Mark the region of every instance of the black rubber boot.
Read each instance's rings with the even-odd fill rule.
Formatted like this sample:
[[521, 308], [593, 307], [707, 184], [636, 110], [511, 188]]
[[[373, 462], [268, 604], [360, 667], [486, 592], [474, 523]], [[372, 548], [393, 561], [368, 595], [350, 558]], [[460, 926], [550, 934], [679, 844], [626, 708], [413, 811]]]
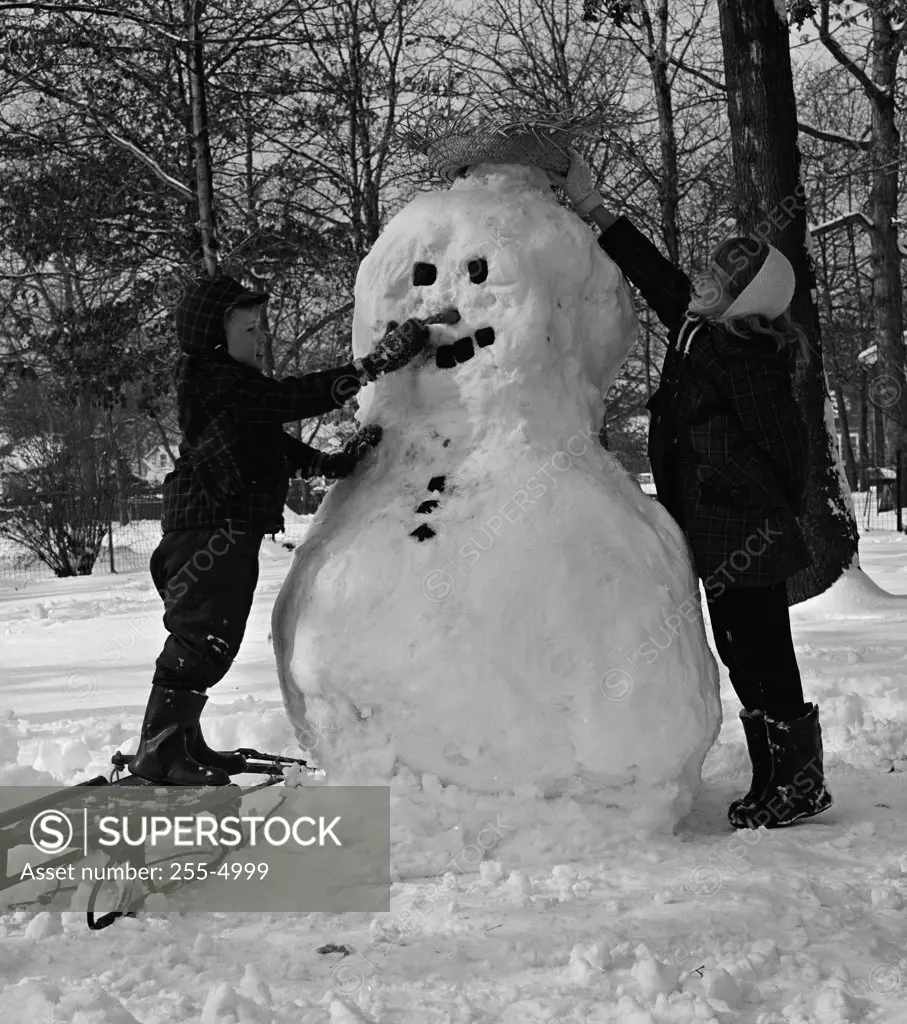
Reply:
[[748, 792], [741, 798], [733, 801], [728, 808], [728, 817], [732, 824], [739, 818], [740, 814], [752, 811], [768, 784], [772, 774], [772, 761], [768, 741], [767, 731], [763, 712], [759, 710], [750, 711], [742, 710], [739, 715], [744, 730], [749, 756], [753, 771], [751, 784]]
[[[204, 739], [198, 718], [186, 729], [186, 750], [189, 756], [201, 765], [218, 769], [230, 775], [241, 773], [246, 768], [247, 762], [244, 756], [234, 751], [215, 751], [208, 746]], [[195, 694], [201, 702], [201, 709], [208, 700], [207, 696], [202, 694]]]
[[186, 730], [196, 724], [207, 699], [204, 695], [190, 691], [153, 685], [144, 717], [138, 751], [129, 766], [130, 772], [146, 780], [164, 785], [218, 786], [231, 784], [229, 775], [222, 770], [199, 764], [186, 751]]
[[731, 824], [736, 828], [776, 828], [785, 827], [820, 813], [832, 806], [832, 798], [825, 786], [821, 732], [817, 705], [807, 703], [805, 714], [797, 719], [784, 722], [764, 716], [769, 749], [772, 761], [772, 774], [764, 791], [752, 809], [744, 810], [731, 817]]

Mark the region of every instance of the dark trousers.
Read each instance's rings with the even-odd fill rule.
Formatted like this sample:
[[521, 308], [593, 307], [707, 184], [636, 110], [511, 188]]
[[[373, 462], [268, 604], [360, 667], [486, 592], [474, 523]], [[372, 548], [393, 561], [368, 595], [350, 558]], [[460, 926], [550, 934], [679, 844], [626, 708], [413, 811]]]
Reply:
[[709, 613], [719, 657], [729, 670], [730, 680], [743, 707], [749, 711], [760, 709], [773, 718], [784, 721], [799, 717], [803, 714], [803, 692], [791, 632], [786, 586], [782, 583], [773, 586], [746, 588], [727, 588], [717, 597], [708, 599]]
[[172, 688], [203, 691], [217, 683], [228, 671], [239, 650], [258, 580], [259, 566], [258, 556], [263, 532], [249, 524], [228, 524], [165, 533], [151, 558], [150, 567], [152, 578], [165, 606], [164, 625], [170, 634], [156, 663], [153, 684]]

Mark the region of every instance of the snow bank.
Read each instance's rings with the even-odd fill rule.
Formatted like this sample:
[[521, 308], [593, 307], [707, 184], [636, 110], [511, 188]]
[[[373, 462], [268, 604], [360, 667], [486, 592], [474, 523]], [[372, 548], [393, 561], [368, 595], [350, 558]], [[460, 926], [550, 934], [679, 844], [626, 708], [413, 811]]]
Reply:
[[862, 569], [854, 568], [845, 571], [839, 579], [821, 595], [793, 607], [793, 614], [825, 616], [842, 618], [887, 616], [907, 617], [907, 596], [890, 594], [873, 581]]

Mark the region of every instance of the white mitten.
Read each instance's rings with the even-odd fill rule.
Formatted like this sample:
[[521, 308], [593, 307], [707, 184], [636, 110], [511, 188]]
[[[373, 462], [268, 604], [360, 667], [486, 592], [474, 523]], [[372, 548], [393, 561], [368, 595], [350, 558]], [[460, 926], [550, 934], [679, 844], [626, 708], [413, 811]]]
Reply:
[[595, 188], [592, 171], [586, 162], [572, 147], [567, 150], [571, 158], [569, 168], [565, 176], [549, 171], [549, 176], [553, 182], [562, 188], [576, 211], [580, 216], [585, 217], [598, 205], [604, 205], [602, 197]]

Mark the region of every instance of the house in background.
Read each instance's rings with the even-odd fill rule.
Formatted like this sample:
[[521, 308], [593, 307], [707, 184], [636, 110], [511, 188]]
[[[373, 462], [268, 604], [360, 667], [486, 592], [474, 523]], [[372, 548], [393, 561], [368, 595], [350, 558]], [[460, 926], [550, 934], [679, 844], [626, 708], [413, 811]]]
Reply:
[[[890, 386], [898, 386], [886, 376], [878, 373], [878, 347], [874, 344], [857, 354], [858, 372], [854, 381], [842, 389], [846, 411], [856, 479], [851, 479], [851, 485], [861, 491], [871, 485], [869, 476], [878, 476], [883, 467], [894, 470], [895, 452], [885, 450], [885, 417], [891, 403]], [[835, 429], [839, 450], [844, 455], [841, 411], [835, 401]], [[907, 358], [907, 332], [904, 332], [905, 354]]]
[[149, 484], [161, 484], [165, 477], [173, 468], [174, 462], [163, 445], [158, 445], [142, 458], [138, 475]]

